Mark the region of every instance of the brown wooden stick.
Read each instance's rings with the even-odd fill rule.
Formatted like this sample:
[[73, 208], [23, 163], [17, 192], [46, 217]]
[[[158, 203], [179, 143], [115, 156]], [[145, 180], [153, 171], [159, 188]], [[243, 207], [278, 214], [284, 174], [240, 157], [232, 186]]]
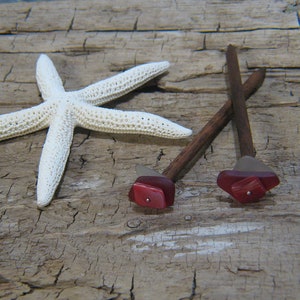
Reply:
[[[196, 134], [192, 140], [181, 152], [170, 164], [164, 171], [162, 174], [174, 181], [178, 180], [183, 171], [187, 168], [190, 162], [194, 158], [199, 155], [203, 155], [207, 148], [223, 128], [228, 124], [231, 119], [233, 114], [232, 103], [229, 98], [221, 108], [208, 122], [202, 129], [201, 131]], [[261, 86], [264, 80], [265, 76], [265, 69], [259, 69], [252, 74], [243, 85], [244, 96], [246, 100]]]
[[244, 95], [239, 66], [236, 50], [234, 46], [229, 45], [227, 49], [226, 56], [227, 61], [228, 73], [230, 92], [234, 113], [234, 117], [236, 124], [238, 135], [241, 157], [246, 155], [254, 157], [255, 155], [250, 125], [248, 117], [245, 99]]

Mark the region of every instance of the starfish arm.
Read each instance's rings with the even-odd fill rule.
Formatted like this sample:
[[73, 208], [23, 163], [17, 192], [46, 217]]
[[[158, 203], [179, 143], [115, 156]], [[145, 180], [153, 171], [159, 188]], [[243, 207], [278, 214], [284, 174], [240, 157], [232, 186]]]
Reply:
[[47, 55], [43, 54], [41, 54], [37, 62], [36, 71], [36, 77], [38, 86], [44, 100], [46, 100], [50, 97], [58, 93], [64, 92], [65, 91], [63, 86], [62, 81], [53, 63]]
[[74, 109], [77, 125], [91, 130], [114, 133], [144, 134], [161, 137], [174, 139], [186, 137], [192, 134], [191, 130], [181, 126], [157, 115], [143, 112], [126, 111], [107, 109], [108, 108], [95, 107], [86, 103], [78, 103]]
[[68, 158], [73, 137], [74, 125], [74, 121], [71, 113], [64, 107], [59, 107], [57, 114], [51, 123], [49, 129], [42, 153], [39, 166], [37, 189], [37, 203], [38, 207], [43, 207], [48, 205], [52, 199], [63, 174], [65, 167]]
[[97, 105], [101, 105], [124, 95], [137, 88], [141, 86], [150, 80], [165, 72], [169, 66], [169, 62], [165, 61], [162, 62], [150, 63], [138, 66], [119, 74], [91, 85], [81, 90], [73, 92], [78, 98], [90, 104]]
[[23, 135], [37, 131], [47, 127], [49, 125], [49, 121], [54, 111], [54, 105], [50, 105], [47, 103], [43, 103], [39, 105], [31, 108], [30, 108], [2, 115], [0, 115], [0, 140], [4, 140], [10, 138]]

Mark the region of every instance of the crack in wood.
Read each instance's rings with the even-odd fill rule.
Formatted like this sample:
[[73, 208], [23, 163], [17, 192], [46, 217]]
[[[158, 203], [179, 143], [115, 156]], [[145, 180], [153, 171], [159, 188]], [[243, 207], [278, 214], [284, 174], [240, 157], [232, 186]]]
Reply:
[[77, 147], [79, 147], [83, 144], [88, 140], [89, 140], [91, 132], [90, 129], [87, 133], [86, 137], [84, 137], [82, 141], [81, 141]]
[[62, 273], [63, 267], [64, 269], [64, 265], [63, 263], [59, 270], [57, 274], [55, 275], [55, 279], [53, 285], [56, 286], [60, 276]]
[[138, 22], [139, 18], [139, 15], [138, 18], [137, 16], [133, 26], [133, 31], [137, 31], [138, 30], [137, 27]]
[[187, 297], [181, 298], [178, 300], [192, 300], [196, 297], [194, 296], [198, 296], [200, 297], [196, 299], [201, 299], [201, 295], [197, 295], [196, 291], [197, 287], [197, 278], [196, 280], [197, 275], [196, 268], [193, 273], [192, 283], [191, 288], [191, 292], [189, 296]]
[[73, 26], [75, 18], [77, 8], [75, 7], [73, 16], [71, 20], [68, 28], [67, 29], [67, 33], [71, 31], [73, 28]]
[[78, 215], [79, 211], [76, 211], [72, 216], [72, 220], [68, 225], [67, 223], [67, 228], [68, 228], [73, 224], [74, 224], [76, 220], [76, 216]]
[[35, 228], [40, 220], [43, 210], [39, 210], [37, 219], [35, 223]]
[[14, 184], [13, 182], [9, 187], [9, 188], [6, 194], [6, 197], [9, 197], [9, 194]]
[[162, 157], [166, 155], [163, 151], [163, 149], [160, 149], [160, 151], [158, 155], [157, 156], [156, 160], [156, 164], [160, 161]]
[[9, 71], [4, 75], [3, 82], [6, 82], [7, 79], [10, 74], [11, 74], [14, 67], [14, 65], [12, 65]]
[[84, 155], [80, 155], [80, 156], [79, 160], [81, 164], [80, 163], [80, 168], [81, 170], [84, 166], [85, 165], [87, 164], [88, 160], [84, 158]]
[[24, 20], [26, 23], [31, 13], [32, 9], [32, 7], [30, 7], [26, 13]]
[[116, 162], [114, 154], [114, 150], [110, 148], [107, 149], [107, 150], [110, 155], [111, 158], [113, 163], [112, 165], [115, 166], [115, 162]]
[[134, 287], [134, 275], [133, 273], [131, 281], [130, 294], [130, 300], [135, 300]]
[[190, 298], [192, 300], [196, 294], [197, 283], [196, 276], [196, 270], [194, 270], [194, 274], [192, 284], [192, 289], [191, 293]]

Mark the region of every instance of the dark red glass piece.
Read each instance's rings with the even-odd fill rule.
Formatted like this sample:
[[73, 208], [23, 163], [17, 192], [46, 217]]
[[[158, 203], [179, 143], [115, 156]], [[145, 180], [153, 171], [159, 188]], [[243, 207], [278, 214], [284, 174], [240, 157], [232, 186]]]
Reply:
[[261, 172], [229, 170], [225, 170], [220, 173], [217, 179], [218, 186], [231, 195], [233, 198], [242, 203], [247, 203], [256, 202], [264, 196], [266, 192], [279, 184], [279, 179], [274, 172]]
[[142, 176], [138, 177], [136, 181], [131, 188], [129, 195], [130, 200], [143, 207], [162, 209], [173, 205], [175, 196], [175, 186], [172, 180], [168, 179], [167, 177], [161, 176]]

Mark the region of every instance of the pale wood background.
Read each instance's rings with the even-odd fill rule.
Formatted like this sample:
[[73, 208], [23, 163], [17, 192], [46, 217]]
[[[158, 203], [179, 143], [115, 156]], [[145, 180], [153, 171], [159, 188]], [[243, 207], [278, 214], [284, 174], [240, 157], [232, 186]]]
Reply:
[[274, 169], [281, 179], [281, 184], [270, 192], [264, 200], [254, 205], [240, 206], [216, 186], [216, 179], [220, 170], [232, 168], [240, 155], [232, 121], [221, 133], [205, 154], [177, 185], [175, 206], [165, 211], [145, 210], [128, 201], [127, 194], [136, 177], [135, 165], [139, 163], [162, 171], [190, 139], [175, 141], [139, 136], [110, 135], [77, 129], [65, 174], [55, 200], [43, 211], [36, 209], [36, 181], [38, 164], [46, 130], [0, 143], [0, 296], [4, 299], [298, 299], [300, 277], [299, 194], [300, 154], [299, 135], [300, 69], [299, 0], [230, 1], [167, 0], [159, 1], [63, 0], [50, 2], [0, 4], [0, 112], [5, 113], [36, 105], [41, 102], [35, 79], [35, 64], [40, 53], [47, 53], [53, 60], [64, 82], [66, 89], [77, 89], [138, 64], [169, 59], [171, 66], [168, 73], [148, 87], [130, 94], [114, 104], [118, 109], [143, 110], [161, 115], [198, 131], [228, 98], [224, 50], [230, 42], [239, 47], [239, 58], [244, 80], [257, 67], [267, 67], [267, 77], [262, 87], [248, 102], [250, 120], [258, 159]]

